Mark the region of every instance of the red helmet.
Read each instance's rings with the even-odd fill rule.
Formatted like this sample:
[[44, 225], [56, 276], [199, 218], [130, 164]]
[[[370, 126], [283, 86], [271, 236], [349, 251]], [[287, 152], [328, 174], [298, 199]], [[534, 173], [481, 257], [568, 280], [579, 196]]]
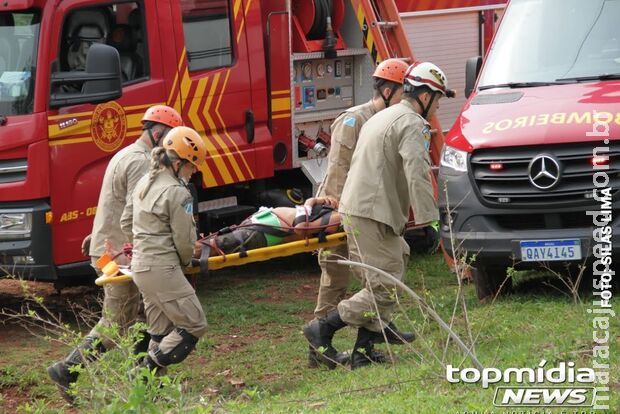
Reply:
[[168, 106], [164, 105], [154, 105], [147, 110], [144, 115], [141, 121], [143, 124], [148, 121], [162, 124], [172, 128], [183, 125], [182, 119], [178, 112], [174, 109]]
[[394, 58], [390, 58], [383, 61], [376, 67], [373, 77], [383, 79], [397, 83], [402, 85], [404, 81], [405, 74], [409, 66], [403, 61], [399, 59]]

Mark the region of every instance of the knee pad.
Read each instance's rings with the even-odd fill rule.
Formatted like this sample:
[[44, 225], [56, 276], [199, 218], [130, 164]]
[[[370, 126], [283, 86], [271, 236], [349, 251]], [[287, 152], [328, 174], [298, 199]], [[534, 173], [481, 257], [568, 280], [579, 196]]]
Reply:
[[176, 347], [169, 352], [164, 354], [159, 347], [155, 350], [154, 355], [157, 363], [162, 366], [166, 366], [182, 362], [191, 352], [195, 347], [199, 339], [181, 328], [178, 328], [174, 330], [179, 334], [182, 339]]

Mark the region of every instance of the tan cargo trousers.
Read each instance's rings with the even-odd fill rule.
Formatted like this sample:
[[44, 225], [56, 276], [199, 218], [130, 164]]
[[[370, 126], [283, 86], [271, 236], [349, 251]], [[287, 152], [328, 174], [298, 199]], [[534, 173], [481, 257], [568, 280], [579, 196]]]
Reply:
[[[348, 216], [343, 221], [346, 234], [350, 260], [368, 264], [389, 273], [399, 281], [403, 280], [409, 256], [409, 247], [403, 237], [396, 234], [390, 226], [367, 218]], [[363, 327], [371, 331], [380, 332], [386, 324], [392, 321], [392, 314], [397, 302], [397, 295], [401, 292], [392, 281], [376, 272], [360, 268], [354, 268], [355, 274], [362, 278], [365, 287], [350, 298], [342, 301], [338, 305], [338, 311], [342, 320], [350, 326], [359, 328]]]
[[[116, 342], [110, 338], [105, 336], [105, 330], [109, 330], [113, 325], [117, 325], [120, 329], [122, 335], [126, 334], [128, 328], [137, 321], [144, 321], [144, 309], [138, 288], [132, 281], [107, 284], [104, 287], [104, 298], [101, 317], [97, 324], [93, 327], [89, 335], [100, 339], [102, 344], [107, 351], [116, 347]], [[96, 271], [98, 276], [102, 275], [101, 271], [95, 267], [95, 263], [100, 257], [92, 257], [91, 262]]]
[[329, 249], [332, 254], [324, 255], [324, 249], [319, 250], [319, 264], [321, 268], [321, 275], [316, 307], [314, 311], [315, 318], [324, 318], [330, 311], [335, 310], [339, 302], [345, 297], [352, 273], [351, 269], [347, 266], [338, 265], [337, 263], [331, 262], [340, 259], [347, 259], [349, 255], [347, 244], [343, 244]]
[[[162, 353], [167, 354], [183, 341], [181, 337], [174, 329], [181, 328], [198, 339], [206, 333], [207, 325], [205, 314], [193, 288], [185, 276], [180, 265], [163, 265], [155, 266], [131, 265], [134, 276], [134, 281], [142, 294], [148, 328], [148, 332], [152, 335], [165, 336], [158, 345]], [[148, 350], [152, 349], [153, 342], [152, 340]]]

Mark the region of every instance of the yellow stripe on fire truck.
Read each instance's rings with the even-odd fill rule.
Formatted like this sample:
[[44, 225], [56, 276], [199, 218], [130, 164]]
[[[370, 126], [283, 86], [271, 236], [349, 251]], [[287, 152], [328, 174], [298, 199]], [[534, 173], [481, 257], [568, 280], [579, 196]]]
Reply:
[[358, 6], [357, 15], [358, 22], [362, 31], [364, 42], [367, 48], [370, 52], [373, 60], [376, 64], [380, 63], [382, 59], [377, 50], [375, 43], [374, 37], [372, 33], [371, 29], [367, 21], [362, 5]]

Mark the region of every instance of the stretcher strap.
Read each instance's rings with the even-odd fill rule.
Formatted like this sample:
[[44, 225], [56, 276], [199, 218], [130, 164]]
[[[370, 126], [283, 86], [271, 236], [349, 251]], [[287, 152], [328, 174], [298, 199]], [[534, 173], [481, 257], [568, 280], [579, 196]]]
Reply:
[[239, 253], [240, 257], [247, 257], [247, 251], [245, 247], [245, 242], [239, 234], [238, 232], [234, 232], [232, 233], [239, 243]]
[[325, 243], [327, 240], [326, 236], [327, 224], [330, 224], [329, 223], [331, 216], [333, 210], [328, 213], [330, 214], [324, 214], [321, 218], [321, 225], [322, 229], [321, 230], [317, 235], [318, 238], [320, 243]]
[[[309, 216], [308, 214], [296, 216], [293, 222], [293, 227], [299, 224], [304, 222], [308, 224], [318, 219], [318, 218], [322, 218], [321, 224], [327, 224], [334, 210], [334, 208], [323, 205], [314, 205], [311, 210]], [[324, 221], [326, 216], [327, 218], [327, 222]]]
[[211, 248], [209, 244], [202, 244], [201, 253], [201, 254], [199, 261], [200, 271], [201, 276], [206, 277], [208, 276], [208, 261], [210, 254], [210, 252]]

